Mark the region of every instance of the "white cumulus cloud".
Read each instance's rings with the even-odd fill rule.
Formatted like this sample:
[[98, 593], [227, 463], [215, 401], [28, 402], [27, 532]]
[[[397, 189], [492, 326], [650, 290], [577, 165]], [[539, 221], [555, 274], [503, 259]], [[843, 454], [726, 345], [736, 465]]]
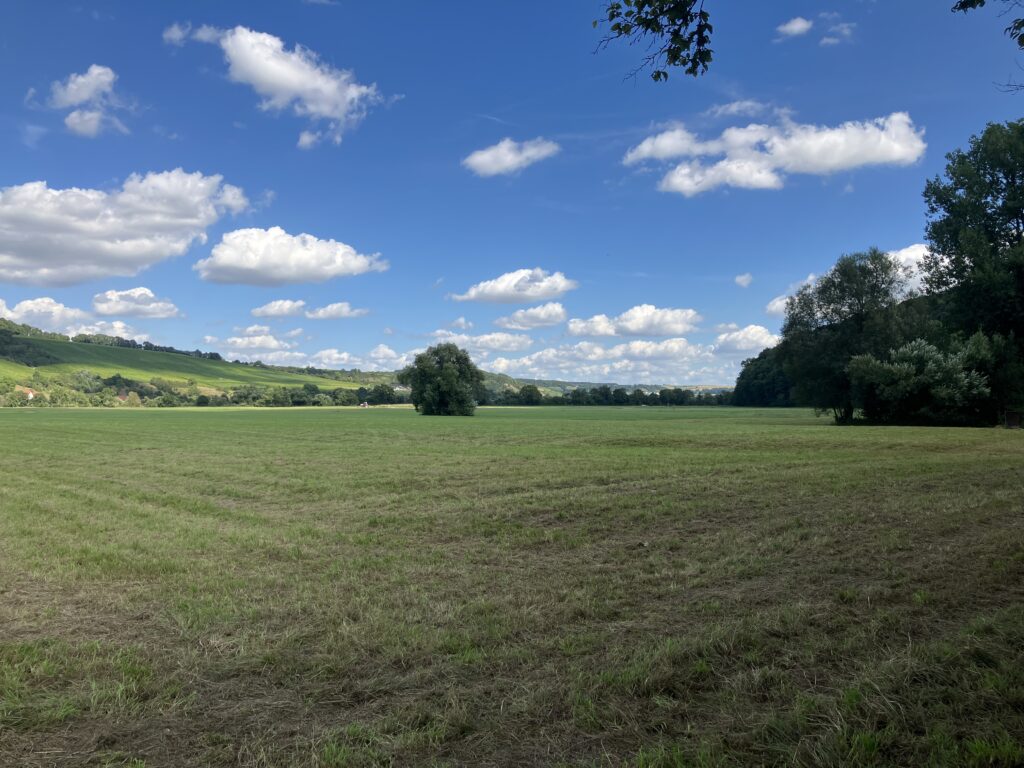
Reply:
[[887, 254], [896, 259], [907, 271], [909, 278], [908, 285], [912, 290], [919, 291], [923, 290], [923, 280], [922, 265], [924, 257], [929, 253], [928, 247], [922, 243], [917, 243], [898, 250], [891, 251]]
[[307, 302], [301, 300], [278, 299], [251, 310], [251, 314], [256, 317], [283, 317], [296, 316], [301, 314]]
[[747, 273], [739, 274], [734, 277], [734, 282], [739, 286], [745, 288], [750, 286], [753, 281], [753, 277], [751, 273]]
[[545, 304], [530, 308], [518, 310], [505, 317], [498, 318], [494, 323], [500, 327], [513, 330], [525, 330], [556, 325], [565, 321], [567, 317], [566, 310], [559, 302], [550, 302]]
[[50, 102], [51, 106], [58, 109], [78, 106], [84, 104], [96, 102], [112, 94], [117, 75], [110, 67], [93, 64], [85, 73], [69, 75], [65, 81], [52, 82]]
[[669, 336], [687, 332], [695, 329], [702, 318], [695, 310], [686, 308], [661, 308], [648, 304], [635, 306], [619, 315], [614, 317], [603, 314], [596, 315], [588, 319], [570, 319], [568, 329], [570, 334], [580, 336]]
[[392, 370], [406, 367], [411, 363], [416, 354], [423, 351], [422, 349], [416, 349], [400, 354], [385, 344], [378, 344], [369, 354], [370, 361], [367, 365], [367, 369], [378, 370]]
[[228, 68], [228, 76], [232, 81], [250, 86], [261, 97], [260, 108], [266, 111], [282, 111], [290, 108], [295, 115], [310, 119], [311, 127], [301, 132], [298, 145], [307, 150], [325, 138], [338, 145], [345, 131], [359, 122], [366, 114], [369, 108], [382, 100], [376, 85], [359, 83], [352, 71], [333, 67], [320, 59], [317, 53], [300, 45], [289, 50], [279, 37], [240, 26], [225, 31], [203, 25], [191, 37], [198, 41], [218, 44], [223, 51]]
[[179, 47], [184, 45], [188, 38], [191, 31], [191, 24], [187, 22], [181, 23], [176, 22], [170, 25], [163, 30], [162, 37], [164, 43]]
[[777, 26], [776, 31], [782, 36], [786, 38], [804, 35], [812, 29], [813, 25], [813, 21], [797, 16]]
[[118, 75], [110, 67], [92, 64], [85, 73], [72, 73], [63, 81], [56, 81], [51, 84], [49, 106], [54, 109], [73, 109], [65, 117], [65, 125], [72, 132], [85, 137], [95, 137], [107, 126], [124, 133], [129, 131], [111, 111], [122, 107], [113, 90]]
[[230, 337], [225, 340], [225, 344], [232, 350], [257, 350], [264, 351], [283, 350], [290, 349], [292, 345], [280, 339], [269, 333], [264, 332], [251, 335], [246, 335]]
[[779, 337], [763, 326], [751, 324], [740, 329], [719, 334], [716, 338], [715, 343], [716, 349], [729, 352], [754, 352], [775, 345], [779, 342]]
[[767, 110], [768, 106], [761, 102], [751, 99], [744, 99], [722, 104], [717, 104], [704, 111], [704, 114], [711, 117], [722, 117], [751, 116], [759, 114]]
[[569, 279], [561, 272], [549, 273], [541, 268], [525, 269], [525, 268], [506, 273], [494, 279], [483, 281], [472, 286], [463, 294], [450, 296], [457, 301], [480, 301], [502, 303], [526, 303], [556, 298], [577, 287], [576, 281]]
[[[720, 186], [753, 189], [778, 189], [784, 186], [786, 174], [826, 175], [872, 165], [908, 165], [920, 160], [926, 149], [922, 129], [916, 128], [907, 112], [895, 112], [886, 117], [865, 121], [850, 121], [834, 127], [795, 123], [784, 115], [778, 125], [757, 124], [728, 128], [715, 139], [703, 140], [679, 124], [646, 139], [626, 153], [622, 162], [628, 166], [648, 160], [660, 161], [686, 158], [662, 177], [659, 189], [690, 197]], [[719, 158], [707, 165], [701, 158]]]
[[0, 189], [0, 281], [64, 285], [110, 276], [130, 276], [166, 258], [182, 255], [196, 241], [205, 242], [205, 230], [228, 212], [239, 213], [249, 205], [241, 189], [224, 183], [221, 176], [179, 170], [130, 176], [119, 189], [111, 191], [77, 188], [51, 189], [44, 180]]
[[193, 266], [204, 280], [221, 283], [233, 283], [255, 285], [279, 285], [288, 283], [321, 282], [337, 277], [358, 275], [371, 271], [385, 271], [388, 267], [387, 262], [380, 259], [378, 254], [367, 255], [361, 254], [347, 244], [330, 239], [321, 239], [309, 234], [292, 235], [277, 226], [268, 229], [254, 228], [239, 229], [224, 234], [220, 243], [214, 247], [210, 257], [199, 261]]
[[519, 142], [506, 138], [489, 147], [475, 151], [462, 160], [462, 164], [478, 176], [485, 177], [515, 173], [535, 163], [553, 156], [559, 152], [561, 148], [557, 143], [539, 137], [532, 140]]
[[337, 302], [312, 310], [305, 311], [305, 317], [312, 319], [330, 319], [353, 318], [365, 316], [369, 311], [368, 309], [354, 308], [347, 302]]
[[360, 367], [364, 364], [362, 359], [347, 352], [341, 351], [335, 348], [331, 348], [321, 350], [310, 356], [310, 363], [316, 367], [321, 368], [351, 368]]
[[160, 299], [147, 287], [138, 287], [121, 291], [109, 290], [95, 295], [93, 299], [93, 310], [100, 315], [123, 315], [156, 318], [169, 318], [179, 316], [179, 311], [175, 304], [167, 299]]
[[82, 321], [90, 317], [89, 313], [83, 310], [67, 306], [49, 297], [39, 297], [41, 298], [23, 300], [10, 307], [0, 298], [0, 318], [30, 325], [52, 331], [61, 329], [70, 324]]
[[788, 303], [789, 295], [779, 295], [770, 300], [765, 309], [766, 314], [774, 316], [781, 316], [785, 315], [787, 303]]
[[395, 370], [403, 368], [411, 362], [413, 358], [420, 350], [414, 350], [403, 353], [399, 353], [384, 344], [379, 344], [368, 353], [365, 358], [336, 348], [323, 349], [310, 356], [309, 363], [317, 367], [334, 369], [341, 368], [349, 369], [356, 368], [369, 371], [380, 371]]

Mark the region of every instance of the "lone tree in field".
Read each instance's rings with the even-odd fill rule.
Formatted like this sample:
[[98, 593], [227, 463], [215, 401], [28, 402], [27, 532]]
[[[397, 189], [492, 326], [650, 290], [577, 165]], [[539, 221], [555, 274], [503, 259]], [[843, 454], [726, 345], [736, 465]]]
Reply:
[[476, 407], [476, 393], [483, 385], [483, 374], [473, 363], [468, 353], [452, 343], [443, 343], [429, 348], [415, 358], [414, 362], [399, 373], [398, 379], [401, 384], [411, 387], [411, 400], [417, 411], [425, 415], [473, 415]]

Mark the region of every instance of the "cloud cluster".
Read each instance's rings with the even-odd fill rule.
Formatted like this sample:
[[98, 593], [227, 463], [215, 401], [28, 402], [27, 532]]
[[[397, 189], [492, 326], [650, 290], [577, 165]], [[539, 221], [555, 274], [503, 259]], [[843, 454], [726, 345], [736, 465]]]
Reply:
[[[94, 64], [83, 73], [72, 73], [63, 81], [56, 81], [51, 84], [48, 106], [57, 110], [72, 109], [65, 117], [65, 125], [72, 133], [90, 138], [98, 136], [106, 127], [128, 134], [128, 128], [111, 112], [121, 106], [114, 92], [117, 75], [110, 67]], [[29, 100], [34, 95], [34, 91], [30, 91]]]
[[369, 371], [390, 370], [395, 370], [403, 368], [412, 362], [413, 357], [422, 350], [414, 350], [401, 354], [384, 344], [378, 344], [365, 358], [334, 348], [323, 349], [307, 357], [308, 363], [316, 367], [333, 369], [344, 368], [349, 369], [356, 368]]
[[269, 333], [261, 333], [259, 334], [230, 337], [224, 341], [232, 350], [276, 350], [289, 349], [292, 345], [280, 339]]
[[828, 26], [827, 34], [820, 39], [819, 44], [823, 46], [834, 46], [846, 42], [850, 42], [853, 38], [854, 33], [856, 29], [856, 23], [843, 21], [840, 14], [832, 12], [821, 13], [821, 17]]
[[160, 299], [147, 287], [138, 287], [121, 291], [111, 290], [95, 295], [93, 299], [93, 308], [96, 313], [103, 316], [122, 315], [156, 318], [169, 318], [179, 316], [179, 311], [176, 305], [168, 299]]
[[743, 288], [749, 287], [753, 281], [753, 277], [751, 273], [747, 272], [742, 274], [736, 275], [734, 279], [735, 284]]
[[561, 148], [557, 143], [539, 137], [533, 140], [518, 142], [506, 137], [495, 145], [475, 151], [462, 160], [462, 164], [478, 176], [485, 177], [512, 174], [540, 161], [553, 156], [559, 152]]
[[148, 340], [148, 335], [140, 333], [121, 320], [88, 322], [91, 318], [89, 311], [67, 306], [49, 297], [40, 297], [21, 301], [9, 308], [4, 300], [0, 299], [0, 318], [30, 325], [49, 331], [63, 333], [69, 336], [81, 334], [103, 334], [142, 341]]
[[130, 276], [166, 258], [182, 255], [196, 241], [205, 242], [205, 230], [227, 213], [239, 213], [249, 206], [242, 189], [223, 182], [222, 176], [179, 170], [130, 176], [117, 191], [77, 188], [51, 189], [44, 180], [0, 189], [0, 280], [9, 282], [65, 285], [108, 276]]
[[[717, 138], [703, 141], [680, 124], [646, 139], [626, 153], [622, 161], [626, 166], [652, 160], [661, 161], [688, 158], [668, 171], [661, 181], [658, 189], [690, 197], [720, 186], [754, 189], [779, 189], [784, 186], [786, 174], [825, 175], [872, 165], [909, 165], [920, 159], [926, 148], [922, 130], [916, 128], [907, 112], [895, 112], [886, 117], [860, 122], [852, 121], [833, 127], [794, 123], [784, 115], [778, 125], [758, 124], [728, 128]], [[701, 158], [722, 158], [706, 165]]]
[[569, 333], [578, 336], [669, 336], [688, 332], [695, 329], [702, 318], [694, 309], [659, 308], [650, 304], [635, 306], [619, 315], [614, 317], [603, 314], [596, 315], [588, 319], [571, 319], [568, 324]]
[[455, 333], [449, 330], [440, 329], [433, 332], [432, 337], [439, 343], [453, 343], [469, 351], [486, 357], [489, 352], [519, 352], [529, 348], [532, 344], [532, 339], [524, 334], [516, 334], [501, 332], [477, 335]]
[[547, 348], [519, 358], [499, 357], [483, 365], [494, 372], [527, 377], [641, 383], [729, 380], [728, 368], [719, 368], [712, 349], [698, 344], [693, 344], [684, 338], [672, 338], [659, 341], [636, 340], [607, 347], [593, 342], [584, 342]]
[[84, 321], [90, 317], [89, 313], [80, 309], [69, 307], [49, 297], [41, 297], [20, 301], [12, 307], [8, 307], [4, 301], [0, 298], [0, 318], [19, 323], [23, 323], [51, 331], [63, 330], [72, 323]]
[[300, 364], [308, 357], [302, 352], [294, 351], [296, 344], [274, 335], [269, 326], [255, 324], [242, 329], [236, 329], [237, 335], [229, 337], [222, 342], [221, 346], [227, 357], [247, 362], [260, 361], [272, 364]]
[[214, 282], [256, 285], [280, 285], [288, 283], [321, 282], [337, 277], [357, 275], [372, 271], [385, 271], [389, 265], [376, 254], [368, 255], [361, 254], [347, 244], [330, 239], [321, 239], [309, 234], [292, 235], [277, 226], [268, 229], [254, 228], [239, 229], [226, 233], [213, 249], [210, 257], [197, 262], [194, 267], [203, 279]]
[[557, 302], [551, 302], [531, 308], [517, 310], [508, 316], [499, 318], [494, 322], [497, 326], [512, 330], [527, 330], [556, 325], [566, 321], [567, 313], [563, 306]]
[[483, 281], [472, 286], [463, 294], [450, 296], [457, 301], [479, 301], [501, 303], [527, 303], [557, 298], [577, 287], [576, 281], [569, 279], [561, 272], [549, 273], [541, 268], [525, 269], [525, 268], [506, 273], [494, 279]]
[[[11, 308], [0, 298], [0, 318], [72, 336], [79, 334], [102, 334], [144, 341], [150, 338], [121, 320], [94, 320], [92, 314], [86, 310], [68, 306], [50, 297], [22, 300]], [[110, 290], [93, 296], [93, 308], [97, 315], [106, 316], [117, 314], [145, 317], [153, 319], [174, 317], [178, 315], [178, 309], [170, 301], [157, 298], [148, 288], [140, 287], [123, 291]]]
[[190, 25], [174, 24], [163, 31], [164, 41], [173, 45], [182, 45], [188, 38], [217, 45], [222, 49], [228, 68], [228, 76], [232, 81], [250, 86], [262, 99], [259, 106], [266, 111], [282, 111], [290, 108], [295, 114], [310, 120], [310, 126], [299, 134], [298, 147], [308, 149], [326, 139], [339, 145], [346, 130], [359, 122], [373, 105], [378, 104], [382, 98], [375, 84], [366, 85], [358, 82], [352, 71], [334, 68], [321, 60], [317, 53], [299, 45], [289, 50], [280, 38], [242, 26], [223, 30], [204, 25], [192, 33]]

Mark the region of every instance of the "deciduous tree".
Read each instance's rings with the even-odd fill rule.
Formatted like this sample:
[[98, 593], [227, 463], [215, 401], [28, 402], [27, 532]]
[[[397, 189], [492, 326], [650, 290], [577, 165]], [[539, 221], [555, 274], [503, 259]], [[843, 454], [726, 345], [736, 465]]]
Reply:
[[844, 256], [824, 275], [812, 284], [803, 287], [788, 301], [783, 331], [785, 347], [784, 365], [787, 374], [794, 383], [800, 401], [808, 403], [821, 412], [831, 411], [837, 423], [851, 423], [854, 415], [854, 404], [847, 367], [851, 358], [857, 355], [873, 353], [882, 354], [900, 343], [895, 308], [906, 293], [907, 274], [894, 258], [873, 247], [869, 251]]
[[474, 364], [466, 351], [451, 343], [445, 343], [431, 347], [416, 356], [413, 363], [398, 374], [399, 383], [411, 387], [411, 400], [415, 408], [423, 415], [473, 415], [476, 407], [476, 391], [483, 386], [483, 374]]

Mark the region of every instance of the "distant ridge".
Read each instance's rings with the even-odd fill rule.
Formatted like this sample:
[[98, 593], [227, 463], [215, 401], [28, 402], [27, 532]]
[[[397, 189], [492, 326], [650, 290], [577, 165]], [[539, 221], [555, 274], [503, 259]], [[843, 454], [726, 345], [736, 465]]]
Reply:
[[[397, 371], [374, 372], [356, 369], [344, 370], [234, 362], [216, 359], [216, 355], [194, 351], [133, 348], [133, 342], [115, 337], [99, 335], [90, 336], [91, 342], [72, 341], [66, 336], [0, 318], [0, 378], [25, 386], [38, 374], [44, 377], [49, 373], [63, 375], [85, 370], [106, 377], [117, 375], [141, 381], [157, 378], [183, 382], [191, 381], [202, 387], [220, 391], [249, 384], [277, 386], [296, 386], [315, 384], [322, 388], [354, 388], [396, 383]], [[588, 389], [602, 386], [636, 388], [652, 393], [665, 388], [678, 387], [698, 391], [727, 391], [733, 387], [724, 385], [658, 384], [625, 384], [610, 382], [569, 381], [512, 377], [504, 374], [485, 372], [485, 383], [488, 389], [498, 392], [533, 384], [546, 394], [566, 393], [578, 388]]]

